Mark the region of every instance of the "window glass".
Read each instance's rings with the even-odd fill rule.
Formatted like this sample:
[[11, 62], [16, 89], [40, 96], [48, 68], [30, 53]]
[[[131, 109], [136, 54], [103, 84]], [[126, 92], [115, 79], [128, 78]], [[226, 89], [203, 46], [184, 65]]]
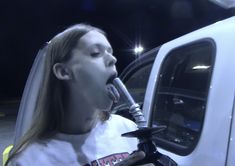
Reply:
[[139, 103], [143, 103], [144, 98], [147, 85], [147, 84], [151, 70], [152, 66], [152, 64], [150, 64], [142, 67], [129, 78], [125, 83], [126, 86], [128, 90], [132, 96], [135, 100], [135, 101]]
[[178, 154], [185, 155], [189, 154], [193, 150], [197, 143], [201, 133], [206, 107], [207, 99], [214, 61], [213, 46], [211, 42], [207, 41], [200, 42], [181, 47], [174, 50], [169, 53], [162, 64], [158, 78], [158, 84], [155, 93], [152, 120], [152, 126], [162, 125], [166, 125], [167, 129], [163, 131], [154, 137], [158, 146]]
[[[148, 64], [143, 66], [143, 65], [137, 68], [135, 72], [126, 80], [125, 84], [127, 88], [131, 95], [138, 104], [142, 107], [146, 90], [147, 84], [151, 70], [152, 66], [152, 63], [148, 63]], [[121, 98], [119, 102], [114, 106], [113, 111], [120, 115], [121, 115], [132, 120], [134, 120], [130, 114], [129, 113], [129, 109], [126, 104], [126, 102], [124, 102], [122, 98]]]

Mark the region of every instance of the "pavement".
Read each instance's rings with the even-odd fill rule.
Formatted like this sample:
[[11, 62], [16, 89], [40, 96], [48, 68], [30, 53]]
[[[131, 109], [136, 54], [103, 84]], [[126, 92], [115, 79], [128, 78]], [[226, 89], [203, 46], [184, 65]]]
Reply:
[[16, 116], [7, 116], [5, 117], [0, 117], [0, 156], [1, 154], [0, 159], [0, 165], [2, 165], [2, 153], [7, 146], [13, 143], [14, 131], [15, 126]]
[[15, 124], [16, 120], [18, 107], [18, 103], [13, 103], [15, 104], [10, 103], [12, 104], [8, 104], [0, 105], [0, 166], [2, 165], [2, 154], [5, 148], [11, 144], [13, 143], [14, 135]]

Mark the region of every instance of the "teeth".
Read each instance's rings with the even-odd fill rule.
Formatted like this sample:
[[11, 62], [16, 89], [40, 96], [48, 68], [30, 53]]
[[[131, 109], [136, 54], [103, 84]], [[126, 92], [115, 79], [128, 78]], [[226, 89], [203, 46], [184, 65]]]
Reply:
[[117, 90], [114, 86], [115, 85], [109, 84], [107, 84], [107, 86], [108, 96], [109, 96], [111, 100], [113, 100], [114, 103], [117, 103], [119, 101], [120, 97], [120, 96]]

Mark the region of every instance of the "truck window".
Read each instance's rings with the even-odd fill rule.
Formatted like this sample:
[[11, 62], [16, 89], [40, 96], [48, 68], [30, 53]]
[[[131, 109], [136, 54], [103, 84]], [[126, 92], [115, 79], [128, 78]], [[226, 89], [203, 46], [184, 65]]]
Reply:
[[[125, 84], [128, 90], [136, 102], [142, 107], [146, 90], [147, 84], [152, 67], [153, 63], [153, 60], [152, 62], [142, 65], [136, 68], [135, 69], [135, 70], [128, 78], [125, 82]], [[125, 102], [124, 102], [122, 98], [120, 98], [119, 102], [114, 106], [113, 111], [115, 113], [123, 116], [134, 121], [134, 119], [129, 113], [129, 109]]]
[[[121, 73], [120, 77], [130, 93], [134, 99], [141, 107], [142, 108], [144, 100], [145, 93], [146, 91], [147, 85], [152, 67], [155, 59], [161, 46], [159, 46], [145, 53], [138, 58], [126, 67], [122, 73]], [[129, 114], [129, 109], [125, 102], [124, 102], [122, 98], [121, 97], [118, 103], [113, 105], [112, 109], [112, 113], [118, 114], [134, 121], [133, 117]]]
[[152, 64], [153, 63], [149, 64], [140, 68], [125, 82], [125, 84], [128, 90], [131, 94], [135, 101], [142, 104], [144, 99], [146, 89], [148, 80], [149, 78], [150, 72], [152, 68]]
[[154, 101], [152, 118], [151, 123], [153, 127], [159, 125], [166, 125], [167, 129], [154, 136], [157, 145], [164, 149], [168, 150], [180, 155], [186, 155], [192, 152], [196, 145], [199, 139], [203, 125], [204, 117], [206, 109], [207, 99], [213, 67], [215, 56], [215, 47], [211, 40], [205, 40], [199, 42], [180, 47], [171, 51], [166, 57], [163, 62], [158, 77], [158, 83], [156, 88]]

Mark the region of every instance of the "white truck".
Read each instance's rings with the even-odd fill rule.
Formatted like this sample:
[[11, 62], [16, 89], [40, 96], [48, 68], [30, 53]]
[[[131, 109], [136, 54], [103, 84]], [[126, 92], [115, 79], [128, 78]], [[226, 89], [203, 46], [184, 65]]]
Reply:
[[[129, 65], [120, 76], [123, 81], [134, 98], [142, 107], [143, 112], [148, 122], [149, 126], [166, 125], [167, 129], [154, 136], [154, 140], [160, 152], [169, 156], [181, 166], [235, 166], [235, 65], [235, 16], [231, 18], [221, 21], [178, 38], [167, 43], [146, 53]], [[127, 116], [125, 104], [120, 101], [114, 108], [114, 112]]]

